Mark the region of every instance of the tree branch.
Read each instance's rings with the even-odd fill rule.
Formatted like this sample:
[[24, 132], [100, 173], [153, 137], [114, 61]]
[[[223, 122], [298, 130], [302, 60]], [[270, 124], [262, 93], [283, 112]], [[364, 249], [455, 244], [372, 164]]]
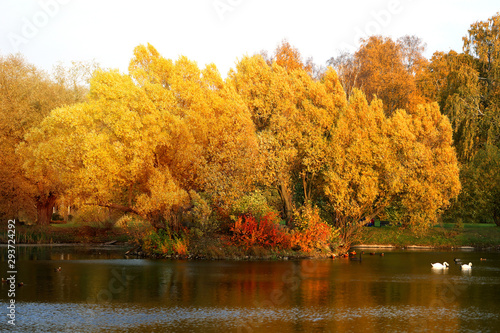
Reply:
[[92, 205], [102, 207], [119, 210], [124, 212], [138, 214], [136, 215], [142, 216], [140, 213], [131, 207], [117, 204], [111, 203], [106, 204], [94, 203], [87, 203], [84, 205]]

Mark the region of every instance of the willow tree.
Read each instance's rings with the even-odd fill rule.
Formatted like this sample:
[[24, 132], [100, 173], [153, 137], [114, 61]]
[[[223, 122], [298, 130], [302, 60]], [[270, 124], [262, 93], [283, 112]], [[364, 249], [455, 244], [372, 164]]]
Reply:
[[480, 21], [471, 25], [467, 36], [463, 38], [464, 42], [464, 52], [473, 58], [479, 75], [480, 103], [478, 112], [483, 124], [483, 133], [481, 133], [485, 138], [485, 144], [500, 146], [500, 86], [498, 82], [500, 78], [500, 12], [485, 21]]
[[479, 73], [475, 67], [473, 58], [468, 55], [452, 51], [448, 53], [436, 52], [433, 56], [431, 62], [423, 75], [420, 83], [422, 90], [429, 99], [437, 100], [443, 113], [448, 116], [452, 124], [454, 141], [460, 161], [465, 162], [471, 158], [480, 147], [484, 145], [487, 131], [483, 118], [484, 112], [481, 107], [481, 91], [479, 81]]
[[183, 57], [175, 62], [161, 57], [152, 45], [136, 47], [130, 67], [130, 76], [114, 71], [99, 71], [92, 78], [88, 102], [54, 110], [27, 138], [26, 155], [32, 157], [26, 167], [51, 169], [59, 177], [71, 193], [85, 204], [97, 205], [138, 214], [149, 220], [157, 230], [178, 223], [184, 212], [190, 209], [191, 201], [190, 193], [207, 193], [218, 210], [225, 211], [238, 194], [252, 184], [256, 148], [255, 130], [248, 111], [232, 87], [225, 84], [213, 64], [201, 71], [194, 63]]
[[[426, 95], [436, 99], [440, 104], [442, 112], [449, 117], [453, 127], [453, 136], [454, 142], [462, 169], [461, 180], [464, 190], [455, 202], [452, 208], [447, 214], [447, 218], [452, 221], [459, 219], [466, 220], [470, 222], [492, 220], [491, 201], [487, 192], [474, 190], [480, 187], [491, 189], [492, 193], [498, 191], [491, 187], [484, 187], [485, 181], [495, 185], [495, 179], [489, 179], [489, 172], [484, 172], [485, 166], [489, 165], [493, 167], [496, 163], [491, 163], [491, 156], [487, 157], [493, 150], [492, 146], [500, 146], [500, 113], [499, 109], [500, 97], [500, 89], [498, 83], [500, 68], [499, 56], [500, 52], [499, 32], [500, 28], [500, 16], [497, 14], [486, 20], [473, 23], [464, 37], [463, 52], [435, 53], [429, 65], [422, 78], [421, 86], [428, 88], [423, 90]], [[485, 179], [478, 179], [479, 174], [483, 174]], [[489, 218], [485, 218], [485, 212], [490, 212]]]
[[450, 213], [455, 220], [458, 218], [463, 221], [472, 222], [489, 223], [493, 222], [500, 227], [500, 150], [497, 146], [491, 145], [487, 145], [486, 147], [478, 151], [469, 163], [462, 168], [463, 189], [459, 197], [460, 201], [459, 211]]

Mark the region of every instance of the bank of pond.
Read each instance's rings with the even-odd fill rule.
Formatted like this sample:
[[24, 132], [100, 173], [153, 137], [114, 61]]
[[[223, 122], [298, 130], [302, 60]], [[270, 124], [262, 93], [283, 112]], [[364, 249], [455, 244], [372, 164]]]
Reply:
[[[16, 231], [16, 244], [120, 244], [129, 246], [126, 252], [134, 256], [158, 258], [209, 259], [222, 259], [245, 260], [261, 259], [272, 260], [285, 260], [314, 257], [319, 258], [328, 258], [341, 256], [349, 252], [351, 246], [365, 245], [391, 247], [402, 249], [411, 247], [419, 248], [454, 249], [465, 247], [471, 247], [477, 249], [500, 249], [500, 228], [493, 224], [467, 224], [459, 226], [455, 224], [443, 224], [435, 226], [424, 233], [416, 233], [394, 225], [363, 227], [359, 233], [349, 246], [344, 246], [338, 242], [330, 243], [314, 243], [314, 234], [310, 235], [309, 243], [317, 247], [303, 248], [297, 246], [290, 248], [282, 247], [277, 241], [274, 245], [267, 243], [235, 243], [229, 236], [215, 233], [209, 234], [197, 234], [193, 232], [181, 236], [142, 230], [134, 230], [106, 225], [91, 226], [85, 225], [58, 224], [45, 227], [18, 225]], [[0, 235], [0, 242], [6, 244], [9, 238], [6, 229]]]

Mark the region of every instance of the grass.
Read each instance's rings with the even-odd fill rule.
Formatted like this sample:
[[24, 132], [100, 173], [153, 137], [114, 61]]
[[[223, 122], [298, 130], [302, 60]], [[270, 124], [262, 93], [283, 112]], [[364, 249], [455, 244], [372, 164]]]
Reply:
[[[104, 243], [115, 240], [121, 243], [128, 242], [130, 238], [122, 228], [118, 228], [107, 226], [81, 226], [73, 224], [53, 224], [49, 226], [36, 226], [22, 225], [16, 226], [16, 244], [49, 244], [72, 243]], [[4, 244], [8, 243], [8, 235], [5, 227], [0, 232], [0, 244]]]
[[464, 246], [483, 247], [500, 246], [500, 228], [493, 224], [464, 224], [462, 228], [457, 228], [455, 224], [448, 223], [435, 226], [423, 234], [416, 234], [408, 230], [403, 229], [397, 226], [371, 227], [363, 228], [363, 233], [359, 244], [376, 245], [393, 245], [399, 247], [403, 247], [413, 245], [421, 246], [444, 247], [455, 247]]

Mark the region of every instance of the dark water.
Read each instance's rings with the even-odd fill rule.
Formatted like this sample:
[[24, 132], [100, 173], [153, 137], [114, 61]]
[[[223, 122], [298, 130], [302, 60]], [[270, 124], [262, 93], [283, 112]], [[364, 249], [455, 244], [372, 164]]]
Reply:
[[[400, 251], [386, 252], [384, 256], [364, 255], [361, 263], [344, 259], [265, 262], [203, 261], [173, 261], [134, 259], [124, 259], [124, 248], [42, 247], [17, 247], [17, 279], [25, 284], [16, 290], [16, 327], [7, 324], [8, 284], [2, 284], [0, 302], [2, 316], [0, 331], [37, 332], [436, 332], [500, 332], [500, 254], [496, 252], [436, 252]], [[452, 262], [455, 256], [473, 264], [471, 272], [464, 272]], [[444, 271], [431, 269], [430, 262], [450, 262], [450, 268]], [[7, 248], [2, 248], [2, 277], [7, 275]], [[61, 272], [54, 271], [60, 266]]]

